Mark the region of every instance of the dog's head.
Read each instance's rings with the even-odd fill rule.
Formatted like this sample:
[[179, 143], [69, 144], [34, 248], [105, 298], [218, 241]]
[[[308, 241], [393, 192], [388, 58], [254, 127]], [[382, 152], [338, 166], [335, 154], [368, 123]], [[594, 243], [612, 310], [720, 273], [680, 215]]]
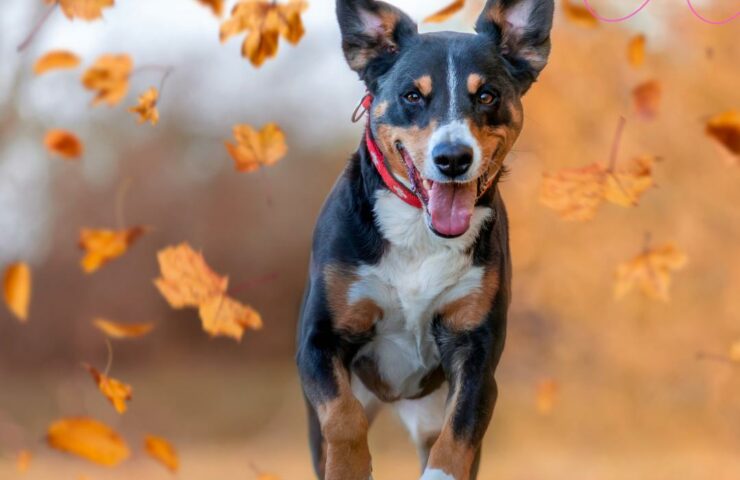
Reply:
[[554, 6], [552, 0], [489, 0], [476, 24], [477, 35], [450, 32], [419, 34], [415, 23], [399, 9], [378, 0], [337, 0], [337, 12], [347, 61], [366, 83], [375, 100], [370, 111], [373, 134], [395, 174], [411, 183], [424, 204], [430, 228], [440, 236], [455, 237], [467, 232], [478, 195], [502, 167], [503, 161], [521, 131], [523, 120], [521, 98], [547, 63]]

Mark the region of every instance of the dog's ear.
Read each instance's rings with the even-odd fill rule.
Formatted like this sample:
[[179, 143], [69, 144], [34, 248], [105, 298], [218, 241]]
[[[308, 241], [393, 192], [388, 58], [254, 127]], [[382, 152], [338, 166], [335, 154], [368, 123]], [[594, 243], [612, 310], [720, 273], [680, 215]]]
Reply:
[[497, 43], [501, 54], [507, 61], [515, 78], [521, 82], [523, 91], [527, 90], [536, 79], [547, 63], [550, 50], [550, 32], [553, 20], [554, 0], [488, 0], [476, 24], [476, 31], [480, 34], [489, 36]]
[[417, 25], [402, 11], [384, 2], [373, 0], [337, 0], [336, 8], [338, 20], [342, 36], [342, 44], [345, 56], [351, 68], [371, 87], [377, 78], [390, 68], [405, 44], [418, 34]]

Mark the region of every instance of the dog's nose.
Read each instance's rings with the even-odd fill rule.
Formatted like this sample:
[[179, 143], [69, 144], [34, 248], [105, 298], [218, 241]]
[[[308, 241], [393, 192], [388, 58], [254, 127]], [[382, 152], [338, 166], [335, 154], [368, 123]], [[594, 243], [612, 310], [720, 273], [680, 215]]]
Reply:
[[467, 172], [473, 161], [473, 149], [466, 145], [458, 143], [440, 143], [433, 148], [432, 153], [433, 161], [441, 173], [451, 178], [457, 177]]

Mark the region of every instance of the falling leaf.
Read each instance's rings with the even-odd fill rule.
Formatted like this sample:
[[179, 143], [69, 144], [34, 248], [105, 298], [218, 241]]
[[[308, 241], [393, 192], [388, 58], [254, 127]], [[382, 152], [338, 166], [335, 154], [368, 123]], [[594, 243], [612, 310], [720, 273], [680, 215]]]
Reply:
[[79, 158], [84, 152], [84, 146], [75, 134], [69, 131], [61, 129], [52, 129], [47, 132], [45, 136], [44, 143], [45, 147], [52, 155], [56, 155], [65, 159], [72, 160]]
[[599, 23], [598, 19], [594, 17], [588, 9], [581, 5], [574, 3], [573, 0], [563, 0], [562, 4], [564, 13], [566, 18], [573, 23], [588, 28], [594, 28], [598, 27]]
[[631, 38], [629, 42], [627, 52], [629, 64], [633, 67], [638, 68], [644, 64], [645, 58], [645, 54], [646, 38], [644, 34], [638, 34]]
[[64, 50], [55, 50], [45, 54], [37, 60], [34, 66], [34, 75], [41, 75], [51, 70], [64, 69], [72, 69], [78, 66], [80, 62], [80, 60], [78, 56], [72, 52]]
[[179, 465], [178, 454], [174, 447], [165, 439], [161, 437], [151, 435], [147, 435], [144, 442], [145, 450], [151, 457], [160, 462], [172, 472], [177, 472]]
[[225, 143], [226, 148], [234, 161], [236, 170], [242, 172], [252, 172], [263, 166], [273, 165], [287, 154], [287, 147], [284, 134], [278, 125], [271, 123], [264, 126], [259, 132], [248, 125], [237, 125], [233, 127], [233, 132], [236, 142], [235, 144]]
[[73, 417], [58, 420], [51, 424], [47, 433], [47, 441], [51, 447], [75, 455], [104, 466], [113, 467], [130, 457], [130, 450], [124, 439], [108, 426], [96, 420], [86, 417]]
[[282, 480], [279, 476], [270, 474], [260, 474], [257, 478], [257, 480]]
[[208, 7], [210, 7], [213, 12], [216, 16], [221, 17], [223, 12], [223, 0], [197, 0], [202, 4]]
[[624, 207], [635, 207], [641, 196], [654, 185], [653, 168], [655, 157], [645, 155], [632, 159], [624, 169], [616, 169], [601, 163], [595, 163], [583, 167], [561, 170], [555, 173], [544, 174], [540, 192], [540, 200], [543, 205], [556, 211], [563, 220], [576, 221], [587, 221], [593, 219], [601, 205], [606, 201]]
[[671, 243], [652, 249], [647, 249], [632, 259], [619, 265], [616, 272], [615, 297], [619, 300], [636, 287], [648, 297], [666, 302], [670, 300], [669, 292], [673, 272], [683, 269], [687, 262], [687, 255]]
[[89, 90], [93, 90], [97, 93], [92, 103], [94, 106], [104, 102], [110, 106], [114, 106], [121, 102], [128, 92], [129, 86], [129, 78], [133, 69], [133, 62], [130, 56], [125, 54], [117, 55], [112, 55], [108, 54], [100, 57], [84, 74], [82, 78], [82, 82], [85, 88]]
[[427, 17], [422, 21], [425, 23], [440, 23], [445, 21], [449, 19], [449, 18], [463, 9], [465, 5], [465, 0], [454, 0], [453, 2], [431, 15]]
[[142, 337], [153, 331], [154, 325], [150, 323], [132, 324], [124, 324], [107, 320], [102, 318], [97, 318], [93, 320], [93, 325], [104, 333], [109, 337], [115, 339], [129, 339]]
[[220, 39], [222, 43], [231, 37], [244, 32], [248, 32], [242, 46], [242, 56], [249, 59], [255, 67], [261, 66], [266, 60], [275, 56], [278, 51], [280, 35], [291, 44], [297, 44], [306, 32], [300, 15], [309, 7], [304, 0], [295, 0], [282, 4], [274, 1], [260, 0], [242, 0], [232, 8], [231, 17], [222, 23], [220, 30]]
[[662, 88], [660, 83], [656, 80], [651, 80], [641, 84], [634, 88], [632, 93], [633, 99], [638, 115], [645, 119], [651, 119], [657, 116], [660, 108], [662, 93]]
[[62, 10], [69, 20], [76, 18], [88, 21], [92, 21], [102, 17], [102, 9], [114, 6], [114, 0], [44, 0], [48, 4], [59, 4]]
[[84, 272], [89, 274], [93, 273], [106, 263], [123, 255], [134, 242], [142, 235], [146, 232], [146, 228], [139, 226], [127, 229], [119, 230], [93, 229], [82, 229], [80, 235], [79, 244], [80, 248], [84, 250], [85, 254], [81, 261], [81, 266]]
[[155, 279], [155, 285], [171, 306], [178, 309], [187, 307], [198, 308], [204, 331], [213, 336], [228, 336], [240, 341], [245, 328], [259, 329], [263, 325], [259, 314], [250, 308], [227, 296], [228, 278], [219, 276], [206, 263], [201, 253], [194, 252], [187, 243], [174, 247], [169, 247], [159, 252], [158, 259], [162, 277]]
[[537, 387], [536, 404], [537, 411], [542, 415], [548, 415], [552, 412], [557, 396], [559, 389], [558, 383], [552, 379], [546, 379], [539, 382]]
[[30, 269], [26, 263], [16, 263], [7, 267], [4, 276], [3, 288], [5, 303], [13, 314], [21, 321], [26, 321], [28, 317], [28, 313], [31, 295], [31, 288], [32, 282]]
[[740, 161], [740, 110], [729, 110], [712, 117], [707, 123], [705, 131], [708, 136], [716, 142], [719, 147], [731, 157], [734, 162]]
[[139, 96], [138, 105], [127, 109], [132, 113], [139, 115], [138, 123], [144, 123], [148, 121], [154, 126], [159, 122], [159, 113], [157, 109], [158, 95], [158, 90], [154, 86]]
[[19, 451], [16, 457], [16, 470], [20, 473], [25, 473], [29, 470], [32, 459], [32, 455], [30, 451], [24, 449]]
[[729, 353], [729, 357], [733, 362], [737, 362], [740, 363], [740, 340], [738, 340], [733, 343], [730, 348]]
[[119, 414], [125, 413], [127, 409], [127, 401], [132, 400], [132, 387], [118, 380], [101, 373], [95, 368], [88, 364], [83, 364], [83, 368], [88, 370], [100, 391], [111, 403]]

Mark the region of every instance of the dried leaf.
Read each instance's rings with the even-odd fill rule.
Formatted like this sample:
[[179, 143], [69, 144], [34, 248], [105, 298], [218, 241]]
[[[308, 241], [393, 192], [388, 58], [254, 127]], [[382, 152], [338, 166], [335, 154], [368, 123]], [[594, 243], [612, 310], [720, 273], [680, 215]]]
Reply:
[[3, 289], [5, 302], [9, 309], [17, 318], [23, 322], [27, 320], [31, 294], [31, 288], [32, 284], [30, 267], [24, 263], [16, 263], [7, 267], [4, 276]]
[[736, 162], [740, 161], [740, 110], [729, 110], [712, 117], [707, 123], [705, 131], [708, 136], [715, 141], [722, 150], [728, 153], [731, 158]]
[[158, 259], [162, 276], [155, 280], [155, 284], [161, 293], [173, 308], [193, 307], [198, 308], [204, 330], [212, 336], [227, 336], [240, 341], [245, 328], [260, 329], [263, 323], [257, 312], [226, 295], [228, 284], [228, 278], [219, 276], [208, 267], [202, 255], [194, 251], [186, 243], [175, 247], [169, 247], [159, 252]]
[[197, 0], [202, 4], [210, 8], [216, 16], [221, 17], [223, 13], [223, 0]]
[[101, 373], [95, 368], [87, 364], [83, 364], [83, 367], [88, 370], [100, 391], [110, 402], [119, 414], [125, 413], [127, 409], [127, 401], [132, 400], [132, 387], [116, 379], [107, 376]]
[[44, 140], [44, 144], [49, 153], [56, 155], [62, 158], [70, 160], [78, 159], [84, 152], [84, 146], [75, 134], [69, 131], [61, 129], [52, 129], [47, 132]]
[[92, 21], [102, 17], [102, 9], [114, 6], [114, 0], [44, 0], [48, 4], [53, 4], [58, 3], [67, 18], [71, 20], [78, 18], [88, 21]]
[[161, 437], [150, 435], [145, 436], [145, 451], [153, 458], [161, 463], [174, 473], [178, 471], [179, 465], [178, 454], [174, 447], [165, 439]]
[[159, 113], [157, 109], [158, 95], [158, 90], [154, 87], [152, 87], [139, 96], [137, 105], [128, 109], [129, 112], [140, 115], [138, 121], [140, 124], [149, 121], [154, 126], [159, 122]]
[[627, 51], [628, 61], [631, 66], [637, 68], [641, 67], [644, 63], [645, 59], [646, 38], [644, 34], [637, 34], [629, 40]]
[[542, 415], [548, 415], [552, 412], [559, 390], [559, 385], [554, 379], [544, 379], [537, 385], [536, 404], [537, 411]]
[[237, 125], [233, 127], [233, 132], [236, 142], [235, 144], [225, 143], [226, 148], [234, 161], [236, 170], [242, 172], [252, 172], [263, 166], [273, 165], [287, 154], [287, 147], [284, 134], [278, 125], [271, 123], [264, 126], [259, 132], [248, 125]]
[[51, 447], [75, 455], [104, 466], [113, 467], [130, 457], [130, 450], [124, 439], [111, 428], [99, 421], [85, 417], [73, 417], [61, 419], [51, 424], [47, 433], [47, 441]]
[[454, 0], [449, 4], [438, 11], [425, 18], [423, 21], [425, 23], [440, 23], [445, 21], [463, 9], [465, 5], [465, 0]]
[[104, 102], [110, 106], [114, 106], [121, 102], [128, 92], [129, 86], [129, 78], [133, 69], [133, 62], [130, 56], [126, 54], [116, 55], [107, 54], [100, 57], [84, 74], [82, 78], [82, 82], [84, 87], [89, 90], [93, 90], [97, 93], [92, 103], [94, 106]]
[[150, 323], [132, 324], [124, 324], [107, 320], [102, 318], [97, 318], [93, 320], [93, 325], [104, 333], [109, 337], [115, 339], [129, 339], [142, 337], [153, 331], [154, 325]]
[[683, 269], [687, 262], [687, 255], [671, 243], [652, 249], [648, 249], [630, 260], [619, 265], [616, 272], [615, 297], [619, 300], [636, 287], [648, 297], [666, 302], [670, 300], [669, 293], [673, 272]]
[[34, 74], [38, 76], [52, 70], [63, 69], [72, 69], [76, 67], [80, 64], [80, 60], [78, 56], [72, 52], [65, 50], [55, 50], [45, 54], [37, 60], [34, 66]]
[[305, 31], [301, 16], [308, 6], [304, 0], [292, 0], [285, 4], [264, 0], [242, 0], [232, 8], [231, 17], [222, 23], [220, 30], [220, 39], [222, 43], [231, 37], [247, 31], [248, 33], [242, 46], [242, 56], [249, 59], [255, 67], [261, 66], [266, 60], [275, 56], [278, 51], [280, 35], [292, 44], [297, 44], [303, 36]]
[[662, 95], [662, 88], [660, 83], [656, 80], [650, 80], [635, 87], [632, 92], [633, 100], [638, 115], [646, 119], [652, 119], [658, 115], [660, 107]]
[[740, 363], [740, 340], [738, 340], [733, 343], [730, 348], [729, 353], [729, 357], [733, 362], [737, 362]]
[[127, 229], [121, 230], [91, 229], [82, 229], [80, 234], [79, 247], [86, 252], [80, 263], [84, 272], [89, 274], [93, 273], [107, 263], [123, 255], [138, 238], [146, 232], [145, 227], [138, 226]]
[[590, 13], [588, 9], [581, 5], [574, 3], [573, 0], [563, 0], [562, 4], [564, 13], [566, 18], [573, 23], [588, 28], [595, 28], [599, 26], [599, 21]]
[[32, 453], [29, 451], [24, 449], [19, 451], [16, 457], [16, 470], [20, 473], [25, 473], [29, 470], [32, 459]]
[[643, 193], [655, 186], [653, 175], [653, 167], [656, 160], [655, 156], [643, 155], [631, 160], [625, 169], [615, 171], [613, 174], [607, 175], [604, 195], [606, 200], [611, 203], [625, 207], [629, 207], [636, 206]]

